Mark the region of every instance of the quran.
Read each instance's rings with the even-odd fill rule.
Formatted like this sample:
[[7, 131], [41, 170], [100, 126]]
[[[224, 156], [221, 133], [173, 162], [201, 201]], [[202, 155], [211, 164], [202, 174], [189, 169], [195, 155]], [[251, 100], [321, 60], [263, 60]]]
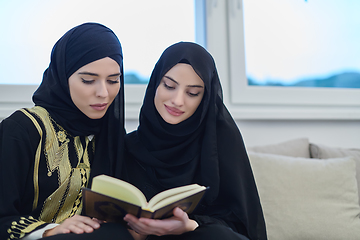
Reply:
[[208, 187], [201, 186], [197, 184], [192, 184], [174, 188], [163, 191], [157, 194], [147, 202], [145, 195], [135, 186], [125, 181], [105, 175], [100, 175], [93, 178], [91, 189], [87, 188], [82, 188], [83, 194], [84, 214], [91, 217], [110, 222], [119, 222], [123, 221], [123, 217], [128, 213], [140, 218], [140, 217], [156, 219], [162, 219], [170, 217], [173, 215], [173, 208], [178, 207], [189, 214], [194, 211], [194, 210], [203, 197]]

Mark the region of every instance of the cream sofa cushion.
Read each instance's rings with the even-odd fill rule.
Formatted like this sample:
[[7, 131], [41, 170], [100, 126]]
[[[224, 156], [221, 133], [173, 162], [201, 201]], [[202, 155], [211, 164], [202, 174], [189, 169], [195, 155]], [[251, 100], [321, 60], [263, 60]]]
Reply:
[[342, 239], [351, 240], [360, 239], [360, 208], [358, 202], [358, 189], [355, 174], [355, 162], [352, 157], [329, 159], [326, 161], [317, 159], [301, 158], [262, 153], [248, 152], [249, 157], [258, 189], [266, 223], [267, 231], [269, 240], [323, 240], [337, 240]]
[[296, 138], [298, 139], [294, 139], [286, 141], [281, 142], [276, 144], [272, 144], [255, 146], [251, 146], [247, 147], [248, 152], [249, 151], [255, 152], [268, 153], [282, 155], [288, 156], [299, 157], [309, 158], [310, 156], [309, 146], [309, 142], [308, 138]]
[[312, 158], [326, 159], [333, 158], [350, 156], [354, 157], [354, 159], [356, 163], [356, 175], [358, 188], [359, 196], [359, 200], [360, 198], [360, 149], [353, 149], [341, 148], [331, 147], [319, 144], [315, 144], [311, 143], [310, 146], [310, 154]]

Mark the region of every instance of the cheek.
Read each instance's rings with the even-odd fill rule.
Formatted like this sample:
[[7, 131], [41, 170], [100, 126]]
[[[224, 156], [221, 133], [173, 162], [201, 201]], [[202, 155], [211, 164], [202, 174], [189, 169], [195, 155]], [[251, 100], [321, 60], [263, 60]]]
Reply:
[[201, 98], [194, 100], [193, 98], [193, 101], [191, 103], [191, 108], [193, 114], [197, 109], [201, 102], [202, 98]]
[[72, 83], [69, 83], [70, 95], [72, 100], [75, 104], [83, 99], [86, 92], [77, 84]]
[[110, 86], [110, 88], [108, 88], [109, 96], [110, 94], [111, 99], [114, 99], [117, 95], [118, 94], [120, 89], [120, 85], [119, 84], [115, 86]]
[[160, 102], [164, 102], [170, 99], [171, 99], [172, 95], [172, 91], [167, 90], [161, 87], [158, 87], [157, 92], [156, 90], [155, 98], [157, 99], [156, 101]]
[[154, 103], [156, 110], [160, 113], [162, 111], [162, 107], [165, 101], [168, 99], [167, 94], [168, 91], [165, 90], [159, 86], [156, 91], [154, 98]]

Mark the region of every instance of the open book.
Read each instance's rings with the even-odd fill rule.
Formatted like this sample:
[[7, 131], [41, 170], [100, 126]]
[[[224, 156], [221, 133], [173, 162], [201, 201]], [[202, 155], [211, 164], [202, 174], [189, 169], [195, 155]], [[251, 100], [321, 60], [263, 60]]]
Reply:
[[83, 188], [83, 195], [84, 213], [85, 215], [110, 222], [118, 222], [123, 221], [123, 217], [128, 213], [129, 213], [139, 218], [141, 217], [159, 219], [167, 218], [173, 215], [173, 208], [178, 207], [189, 214], [193, 211], [202, 198], [205, 192], [209, 188], [195, 184], [188, 185], [180, 187], [173, 188], [159, 193], [152, 198], [148, 202], [145, 196], [138, 188], [131, 184], [119, 179], [104, 175], [100, 175], [93, 178], [92, 186], [91, 189]]

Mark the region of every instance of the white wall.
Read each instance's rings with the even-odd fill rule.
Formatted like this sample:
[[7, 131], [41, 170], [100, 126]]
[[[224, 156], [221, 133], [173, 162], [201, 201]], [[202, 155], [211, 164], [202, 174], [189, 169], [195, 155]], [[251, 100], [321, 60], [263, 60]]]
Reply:
[[[353, 148], [360, 148], [360, 121], [316, 120], [236, 120], [237, 124], [242, 134], [246, 146], [251, 146], [277, 143], [291, 139], [304, 137], [308, 138], [310, 142], [334, 147]], [[137, 129], [138, 122], [137, 120], [127, 120], [125, 124], [127, 132], [130, 132]]]
[[275, 143], [301, 137], [306, 137], [313, 143], [322, 144], [335, 147], [354, 148], [360, 148], [360, 121], [315, 120], [243, 120], [239, 121], [236, 121], [242, 134], [246, 145], [249, 146]]

